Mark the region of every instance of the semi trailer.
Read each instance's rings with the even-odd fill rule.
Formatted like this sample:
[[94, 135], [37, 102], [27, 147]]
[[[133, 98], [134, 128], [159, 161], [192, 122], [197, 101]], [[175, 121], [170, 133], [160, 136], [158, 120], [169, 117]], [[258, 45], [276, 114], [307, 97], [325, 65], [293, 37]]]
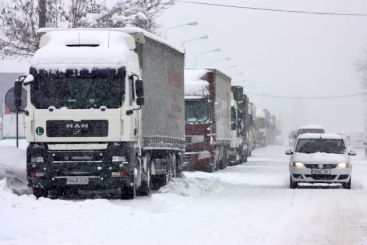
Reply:
[[240, 164], [247, 161], [248, 149], [247, 135], [246, 126], [246, 118], [247, 114], [246, 109], [246, 103], [245, 99], [243, 92], [243, 86], [231, 86], [232, 93], [231, 108], [231, 142], [230, 147], [228, 152], [228, 156], [230, 165]]
[[184, 54], [154, 35], [137, 28], [120, 28], [118, 29], [41, 29], [39, 49], [33, 56], [28, 77], [15, 83], [18, 90], [23, 86], [27, 91], [27, 105], [25, 110], [26, 136], [29, 145], [27, 149], [27, 173], [28, 183], [37, 197], [46, 196], [51, 193], [58, 195], [71, 191], [86, 190], [113, 190], [123, 198], [133, 199], [136, 193], [148, 195], [152, 188], [158, 188], [181, 173], [185, 146], [184, 101]]
[[185, 69], [185, 112], [186, 124], [185, 128], [186, 134], [186, 144], [185, 161], [186, 169], [191, 170], [214, 171], [218, 169], [222, 169], [227, 166], [228, 158], [228, 151], [230, 147], [231, 138], [230, 121], [231, 80], [228, 76], [216, 69]]

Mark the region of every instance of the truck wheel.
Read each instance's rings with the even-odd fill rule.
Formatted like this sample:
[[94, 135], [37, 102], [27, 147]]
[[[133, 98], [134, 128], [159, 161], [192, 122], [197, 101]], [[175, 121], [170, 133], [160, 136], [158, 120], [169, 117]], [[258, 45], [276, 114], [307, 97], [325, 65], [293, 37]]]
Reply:
[[243, 157], [243, 163], [244, 163], [248, 161], [248, 153], [245, 153]]
[[41, 188], [37, 188], [35, 187], [31, 190], [33, 190], [33, 194], [37, 199], [41, 197], [47, 197], [48, 195], [48, 190], [43, 189]]
[[290, 175], [290, 188], [293, 189], [297, 188], [298, 187], [298, 183], [292, 180], [292, 178]]
[[346, 189], [351, 189], [351, 177], [350, 180], [346, 183], [342, 183], [343, 188]]
[[142, 195], [148, 196], [150, 194], [152, 185], [151, 165], [151, 164], [149, 156], [144, 156], [143, 160], [144, 166], [145, 179], [142, 182], [142, 184], [140, 188], [139, 193]]
[[130, 199], [134, 199], [136, 195], [136, 191], [135, 187], [124, 187], [122, 188], [121, 189], [121, 199], [130, 200]]

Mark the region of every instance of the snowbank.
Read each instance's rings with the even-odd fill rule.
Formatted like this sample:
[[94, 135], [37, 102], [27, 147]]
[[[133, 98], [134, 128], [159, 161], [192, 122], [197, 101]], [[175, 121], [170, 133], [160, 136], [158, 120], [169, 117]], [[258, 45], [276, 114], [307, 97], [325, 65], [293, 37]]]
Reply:
[[15, 147], [15, 140], [0, 140], [0, 180], [6, 181], [8, 187], [14, 192], [20, 194], [26, 193], [30, 193], [32, 191], [27, 187], [26, 170], [26, 151], [25, 151], [27, 144], [25, 140], [21, 140], [19, 149]]

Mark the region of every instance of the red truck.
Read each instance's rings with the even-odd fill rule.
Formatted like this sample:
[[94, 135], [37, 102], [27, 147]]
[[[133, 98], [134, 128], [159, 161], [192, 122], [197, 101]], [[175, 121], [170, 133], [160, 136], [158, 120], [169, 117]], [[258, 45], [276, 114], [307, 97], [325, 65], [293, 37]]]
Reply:
[[186, 146], [185, 161], [187, 170], [199, 170], [212, 172], [218, 169], [223, 169], [227, 166], [228, 158], [228, 151], [230, 147], [231, 129], [230, 130], [231, 81], [230, 77], [215, 69], [185, 69], [185, 120]]

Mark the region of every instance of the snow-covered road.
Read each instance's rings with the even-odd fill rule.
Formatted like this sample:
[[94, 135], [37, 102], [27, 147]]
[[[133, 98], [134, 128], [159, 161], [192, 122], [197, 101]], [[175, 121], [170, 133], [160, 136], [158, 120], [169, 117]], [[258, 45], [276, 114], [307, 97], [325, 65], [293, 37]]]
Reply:
[[289, 189], [288, 159], [284, 154], [284, 147], [274, 146], [256, 150], [248, 163], [228, 168], [215, 173], [185, 172], [185, 178], [177, 179], [149, 197], [138, 197], [134, 200], [53, 200], [42, 198], [37, 200], [32, 196], [24, 185], [21, 173], [24, 157], [24, 151], [1, 145], [0, 152], [0, 244], [183, 244], [367, 244], [367, 162], [360, 156], [354, 161], [352, 190], [345, 190], [338, 186], [309, 186], [294, 190]]

